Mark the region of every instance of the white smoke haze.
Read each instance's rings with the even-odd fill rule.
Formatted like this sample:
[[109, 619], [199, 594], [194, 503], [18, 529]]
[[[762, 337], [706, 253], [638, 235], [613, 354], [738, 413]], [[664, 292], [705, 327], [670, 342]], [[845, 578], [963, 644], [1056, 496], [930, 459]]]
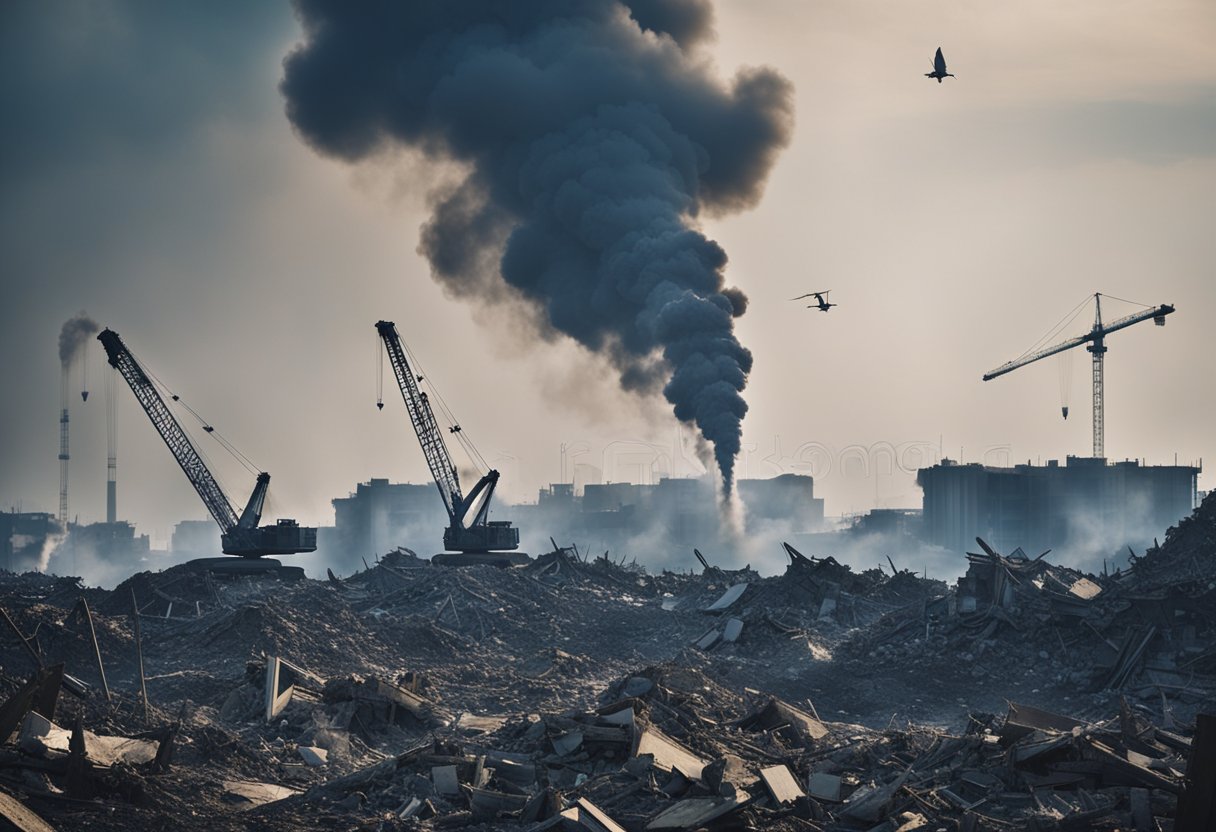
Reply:
[[[1145, 549], [1152, 544], [1154, 538], [1164, 540], [1166, 530], [1153, 522], [1150, 497], [1144, 493], [1127, 493], [1121, 506], [1121, 516], [1117, 522], [1110, 522], [1098, 512], [1074, 512], [1067, 517], [1067, 540], [1046, 557], [1053, 562], [1091, 573], [1100, 573], [1105, 569], [1111, 572], [1127, 566], [1129, 553], [1128, 546], [1132, 546], [1137, 555], [1143, 555]], [[1039, 553], [1028, 553], [1033, 556]]]
[[[32, 565], [34, 570], [47, 573], [52, 553], [63, 539], [63, 533], [53, 533], [44, 537], [37, 557], [32, 564], [27, 562], [21, 565], [15, 564], [11, 567], [19, 571]], [[16, 533], [11, 535], [9, 543], [12, 551], [16, 552], [24, 550], [36, 542], [37, 538], [31, 535]]]

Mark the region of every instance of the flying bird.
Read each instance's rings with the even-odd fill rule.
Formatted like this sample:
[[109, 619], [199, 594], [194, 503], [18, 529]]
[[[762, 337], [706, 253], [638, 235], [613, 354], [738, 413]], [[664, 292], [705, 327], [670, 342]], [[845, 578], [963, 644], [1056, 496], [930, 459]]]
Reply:
[[814, 297], [816, 302], [815, 304], [808, 305], [807, 308], [818, 308], [819, 311], [826, 312], [833, 307], [838, 306], [838, 304], [828, 302], [828, 296], [831, 290], [815, 292], [805, 294], [790, 300], [797, 300], [809, 297]]
[[947, 72], [947, 66], [940, 46], [936, 52], [933, 62], [933, 72], [925, 73], [925, 77], [936, 78], [940, 84], [944, 77], [956, 77], [951, 73]]

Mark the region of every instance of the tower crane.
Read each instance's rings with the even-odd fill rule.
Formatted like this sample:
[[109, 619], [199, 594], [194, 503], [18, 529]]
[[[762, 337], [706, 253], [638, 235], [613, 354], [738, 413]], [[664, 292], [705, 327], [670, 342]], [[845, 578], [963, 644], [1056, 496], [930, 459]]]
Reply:
[[[526, 554], [515, 552], [519, 545], [519, 530], [508, 521], [489, 521], [488, 516], [491, 499], [500, 478], [498, 470], [489, 470], [466, 496], [462, 491], [457, 470], [434, 416], [427, 393], [419, 389], [421, 377], [416, 375], [407, 362], [406, 352], [394, 323], [381, 320], [374, 325], [383, 343], [416, 434], [449, 518], [449, 524], [443, 534], [444, 548], [453, 552], [433, 556], [432, 563], [455, 566], [481, 564], [508, 566], [526, 563], [529, 559]], [[462, 429], [456, 425], [449, 429], [454, 435]]]
[[[137, 361], [116, 332], [106, 329], [97, 336], [106, 350], [109, 364], [122, 375], [220, 529], [223, 553], [251, 561], [267, 555], [280, 555], [316, 551], [317, 529], [298, 526], [295, 520], [281, 519], [273, 526], [258, 527], [269, 487], [270, 473], [258, 473], [253, 492], [239, 516], [209, 469], [144, 369]], [[242, 563], [221, 559], [206, 559], [203, 565], [217, 572], [278, 571], [285, 575], [291, 572], [272, 560]], [[207, 424], [203, 429], [210, 433], [214, 430]], [[291, 567], [301, 576], [302, 570]]]
[[1148, 308], [1107, 323], [1103, 322], [1101, 312], [1101, 293], [1095, 293], [1095, 319], [1090, 331], [1082, 335], [1031, 353], [997, 367], [984, 375], [983, 380], [988, 381], [1031, 363], [1085, 344], [1092, 357], [1093, 401], [1093, 458], [1104, 458], [1104, 357], [1107, 350], [1104, 339], [1112, 333], [1151, 318], [1157, 326], [1165, 326], [1165, 317], [1175, 311], [1175, 306], [1165, 304]]

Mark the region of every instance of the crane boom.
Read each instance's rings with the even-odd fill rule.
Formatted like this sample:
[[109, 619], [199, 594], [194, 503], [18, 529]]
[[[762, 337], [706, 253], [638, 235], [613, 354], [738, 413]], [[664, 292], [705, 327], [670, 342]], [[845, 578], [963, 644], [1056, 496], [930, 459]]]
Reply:
[[316, 529], [300, 527], [294, 520], [281, 519], [274, 526], [258, 527], [269, 486], [270, 473], [259, 473], [252, 493], [240, 517], [150, 379], [116, 332], [106, 329], [97, 336], [106, 350], [109, 363], [119, 371], [221, 530], [222, 549], [224, 553], [250, 558], [271, 554], [288, 554], [316, 551]]
[[459, 508], [464, 502], [457, 470], [452, 460], [434, 416], [427, 395], [419, 389], [417, 378], [409, 367], [401, 340], [393, 322], [381, 321], [375, 325], [382, 339], [401, 393], [433, 479], [440, 492], [449, 516], [455, 519]]
[[498, 470], [491, 470], [481, 478], [468, 495], [464, 495], [460, 486], [458, 473], [434, 416], [427, 394], [419, 389], [418, 378], [409, 366], [404, 346], [393, 322], [381, 320], [375, 325], [386, 351], [415, 432], [449, 517], [449, 525], [444, 533], [444, 548], [467, 553], [481, 553], [517, 549], [519, 544], [519, 531], [508, 521], [488, 521], [488, 515], [491, 499], [500, 477]]
[[1008, 362], [983, 375], [983, 380], [988, 381], [1024, 366], [1088, 343], [1086, 349], [1093, 355], [1093, 458], [1104, 458], [1104, 356], [1107, 350], [1104, 338], [1112, 333], [1146, 320], [1153, 319], [1158, 326], [1164, 326], [1165, 316], [1174, 312], [1175, 306], [1164, 304], [1134, 313], [1104, 324], [1101, 317], [1101, 294], [1095, 293], [1095, 321], [1090, 331], [1081, 336], [1075, 337]]
[[106, 350], [109, 362], [123, 376], [165, 443], [210, 513], [225, 534], [238, 526], [239, 519], [232, 505], [147, 375], [116, 332], [106, 328], [98, 337]]
[[983, 376], [984, 381], [991, 380], [1026, 365], [1095, 340], [1144, 320], [1160, 318], [1175, 311], [1172, 305], [1163, 305], [1126, 316], [1078, 337], [1067, 340], [1002, 365], [990, 371]]

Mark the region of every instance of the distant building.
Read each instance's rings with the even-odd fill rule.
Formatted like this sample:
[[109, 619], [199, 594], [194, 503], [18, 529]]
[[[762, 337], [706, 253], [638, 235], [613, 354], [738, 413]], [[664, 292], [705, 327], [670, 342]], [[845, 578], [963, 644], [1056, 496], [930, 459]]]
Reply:
[[[564, 545], [575, 543], [596, 552], [645, 556], [673, 546], [690, 555], [692, 546], [711, 547], [719, 537], [719, 506], [711, 480], [663, 478], [655, 486], [624, 483], [588, 483], [579, 495], [572, 484], [555, 484], [540, 492], [536, 505], [509, 505], [496, 500], [491, 509], [491, 519], [511, 520], [521, 531], [521, 551], [537, 554], [551, 549], [550, 536]], [[442, 550], [443, 531], [449, 522], [435, 484], [392, 484], [385, 478], [358, 484], [354, 493], [331, 501], [335, 511], [334, 527], [319, 530], [318, 553], [308, 561], [333, 567], [336, 573], [352, 571], [399, 547], [408, 547], [426, 558]], [[824, 501], [814, 496], [811, 476], [785, 475], [769, 480], [740, 480], [738, 486], [750, 529], [781, 522], [793, 532], [810, 532], [823, 526]], [[643, 540], [646, 548], [634, 549]]]
[[0, 514], [0, 568], [17, 573], [44, 569], [51, 550], [62, 534], [62, 529], [52, 513], [30, 513], [6, 512]]
[[171, 536], [170, 549], [176, 559], [182, 557], [201, 558], [221, 555], [222, 547], [220, 528], [213, 520], [184, 520], [175, 525]]
[[362, 559], [372, 562], [376, 556], [390, 552], [401, 546], [412, 548], [425, 557], [442, 550], [443, 531], [449, 522], [439, 493], [433, 482], [424, 485], [391, 483], [386, 479], [373, 479], [357, 486], [355, 492], [344, 498], [336, 498], [331, 501], [335, 511], [334, 531], [327, 534], [326, 555], [339, 569], [362, 568]]
[[824, 500], [814, 497], [814, 481], [810, 475], [783, 474], [769, 479], [746, 479], [738, 481], [737, 486], [740, 499], [746, 507], [748, 522], [767, 521], [777, 521], [797, 525], [802, 530], [812, 530], [821, 526], [824, 518]]
[[[625, 483], [587, 484], [579, 495], [570, 483], [554, 484], [540, 492], [536, 505], [510, 507], [510, 518], [519, 526], [524, 540], [547, 549], [549, 535], [563, 543], [583, 544], [598, 553], [608, 550], [616, 554], [650, 556], [660, 551], [677, 549], [687, 554], [693, 546], [709, 548], [720, 542], [721, 512], [712, 480], [663, 478], [654, 486]], [[738, 480], [737, 487], [749, 532], [776, 525], [792, 534], [817, 531], [824, 523], [824, 500], [815, 497], [812, 477], [788, 474], [765, 480]]]
[[976, 535], [1005, 553], [1019, 546], [1032, 556], [1048, 548], [1065, 553], [1072, 551], [1125, 553], [1128, 545], [1140, 551], [1193, 510], [1196, 504], [1198, 468], [1190, 466], [1145, 466], [1134, 460], [1109, 464], [1103, 459], [1067, 457], [1063, 466], [1053, 459], [1043, 466], [1025, 465], [1001, 468], [943, 460], [940, 464], [918, 471], [917, 481], [923, 491], [923, 539], [955, 552], [973, 548]]
[[855, 520], [848, 532], [859, 535], [876, 534], [918, 538], [922, 537], [923, 513], [920, 509], [875, 508]]

